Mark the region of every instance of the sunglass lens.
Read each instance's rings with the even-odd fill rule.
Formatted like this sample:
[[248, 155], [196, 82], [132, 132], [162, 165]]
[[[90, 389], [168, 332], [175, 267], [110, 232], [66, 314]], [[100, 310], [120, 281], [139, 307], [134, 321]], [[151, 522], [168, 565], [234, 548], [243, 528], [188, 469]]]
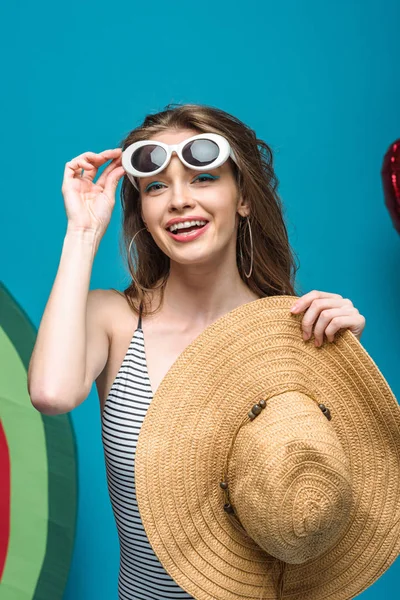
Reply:
[[146, 145], [141, 147], [134, 152], [131, 157], [131, 163], [134, 168], [144, 173], [150, 173], [162, 166], [166, 159], [166, 151], [160, 146], [150, 144], [152, 145]]
[[190, 164], [194, 166], [206, 166], [215, 161], [219, 154], [219, 148], [217, 144], [210, 140], [204, 139], [198, 139], [190, 142], [184, 146], [182, 153], [184, 159]]

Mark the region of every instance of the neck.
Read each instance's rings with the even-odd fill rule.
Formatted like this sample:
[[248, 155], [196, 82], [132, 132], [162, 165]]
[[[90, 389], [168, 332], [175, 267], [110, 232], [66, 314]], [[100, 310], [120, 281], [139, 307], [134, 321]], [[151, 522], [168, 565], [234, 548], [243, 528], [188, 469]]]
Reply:
[[213, 265], [184, 265], [171, 261], [170, 274], [166, 284], [163, 305], [163, 311], [164, 317], [173, 323], [179, 320], [179, 329], [203, 329], [220, 317], [241, 305], [259, 298], [241, 278], [237, 268], [235, 256], [229, 263], [213, 261]]

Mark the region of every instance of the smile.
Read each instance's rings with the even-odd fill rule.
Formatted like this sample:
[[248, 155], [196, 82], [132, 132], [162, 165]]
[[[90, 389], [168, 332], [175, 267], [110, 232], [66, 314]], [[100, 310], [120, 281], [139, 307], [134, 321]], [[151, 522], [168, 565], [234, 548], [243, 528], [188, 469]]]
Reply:
[[189, 228], [188, 227], [189, 231], [177, 230], [173, 233], [167, 229], [167, 234], [173, 239], [179, 242], [188, 242], [193, 240], [204, 234], [208, 229], [210, 225], [210, 222], [208, 222], [203, 226], [198, 227], [194, 226]]

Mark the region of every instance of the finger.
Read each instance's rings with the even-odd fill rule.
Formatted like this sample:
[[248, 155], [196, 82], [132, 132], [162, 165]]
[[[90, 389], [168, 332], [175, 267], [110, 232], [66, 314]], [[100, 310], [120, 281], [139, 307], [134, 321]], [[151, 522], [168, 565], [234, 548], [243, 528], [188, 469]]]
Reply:
[[101, 154], [106, 154], [115, 157], [122, 155], [122, 149], [118, 147], [116, 148], [108, 149], [101, 152]]
[[292, 306], [291, 312], [296, 313], [302, 312], [304, 310], [315, 300], [322, 298], [335, 298], [339, 299], [343, 297], [339, 294], [326, 292], [316, 290], [312, 290], [297, 299]]
[[86, 156], [86, 161], [91, 165], [82, 172], [81, 177], [85, 177], [85, 178], [93, 181], [98, 171], [98, 169], [110, 159], [114, 160], [119, 157], [121, 153], [119, 152], [119, 148], [112, 150], [106, 150], [98, 154], [90, 153], [90, 156]]
[[91, 152], [84, 152], [65, 164], [64, 176], [66, 179], [70, 179], [82, 175], [82, 169], [86, 170], [84, 176], [92, 180], [97, 172], [97, 168], [109, 160], [121, 154], [121, 149], [117, 148], [116, 149], [106, 150], [98, 154]]
[[331, 321], [325, 331], [325, 334], [330, 341], [333, 341], [335, 333], [341, 329], [351, 329], [355, 335], [357, 335], [356, 330], [358, 330], [360, 336], [365, 326], [366, 319], [359, 313], [357, 309], [353, 309], [355, 310], [350, 310], [348, 314], [335, 316]]
[[303, 333], [303, 337], [305, 340], [310, 338], [312, 333], [313, 326], [316, 320], [322, 311], [333, 308], [339, 308], [343, 306], [343, 298], [328, 298], [326, 299], [322, 299], [314, 300], [311, 305], [306, 311], [301, 323]]
[[114, 160], [104, 169], [96, 182], [96, 185], [99, 185], [104, 187], [108, 176], [110, 172], [111, 172], [116, 168], [121, 166], [121, 157], [117, 157], [119, 158], [112, 159]]
[[119, 182], [122, 176], [126, 173], [125, 169], [121, 166], [114, 168], [109, 174], [105, 183], [104, 192], [112, 202], [115, 197], [115, 192]]
[[324, 338], [324, 332], [329, 341], [333, 341], [335, 332], [340, 328], [340, 326], [335, 330], [335, 324], [332, 328], [331, 325], [332, 321], [337, 324], [339, 317], [351, 318], [352, 310], [345, 307], [323, 310], [315, 324], [314, 331], [314, 338], [316, 346], [322, 345]]
[[81, 175], [83, 169], [89, 169], [93, 166], [87, 161], [81, 157], [78, 157], [68, 162], [65, 164], [64, 175], [65, 180], [74, 178]]

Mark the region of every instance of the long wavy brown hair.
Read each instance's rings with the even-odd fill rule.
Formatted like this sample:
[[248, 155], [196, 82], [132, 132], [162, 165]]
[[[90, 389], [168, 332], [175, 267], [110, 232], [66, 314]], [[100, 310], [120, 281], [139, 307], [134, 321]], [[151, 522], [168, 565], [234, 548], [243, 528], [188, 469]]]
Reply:
[[[167, 130], [189, 129], [201, 133], [215, 133], [223, 135], [229, 142], [237, 158], [238, 166], [229, 157], [238, 188], [249, 204], [250, 212], [249, 216], [254, 250], [252, 274], [248, 279], [244, 274], [250, 270], [250, 241], [246, 218], [241, 218], [238, 227], [236, 249], [237, 266], [241, 277], [251, 290], [261, 297], [276, 295], [297, 295], [294, 288], [295, 277], [298, 267], [295, 262], [295, 256], [289, 244], [288, 235], [283, 216], [283, 206], [277, 192], [278, 180], [273, 168], [273, 154], [271, 148], [262, 140], [257, 138], [255, 131], [235, 117], [220, 109], [204, 105], [190, 104], [168, 104], [162, 112], [147, 115], [141, 125], [130, 132], [120, 143], [122, 151], [134, 142], [147, 139]], [[126, 175], [122, 179], [121, 198], [123, 213], [122, 221], [121, 252], [125, 255], [132, 280], [123, 293], [133, 311], [137, 314], [139, 305], [143, 303], [143, 315], [156, 313], [161, 308], [165, 287], [169, 274], [170, 260], [157, 245], [145, 226], [141, 214], [141, 197]], [[154, 289], [160, 289], [160, 301], [157, 308], [150, 312], [150, 298]], [[136, 251], [135, 261], [132, 260], [132, 246]]]

